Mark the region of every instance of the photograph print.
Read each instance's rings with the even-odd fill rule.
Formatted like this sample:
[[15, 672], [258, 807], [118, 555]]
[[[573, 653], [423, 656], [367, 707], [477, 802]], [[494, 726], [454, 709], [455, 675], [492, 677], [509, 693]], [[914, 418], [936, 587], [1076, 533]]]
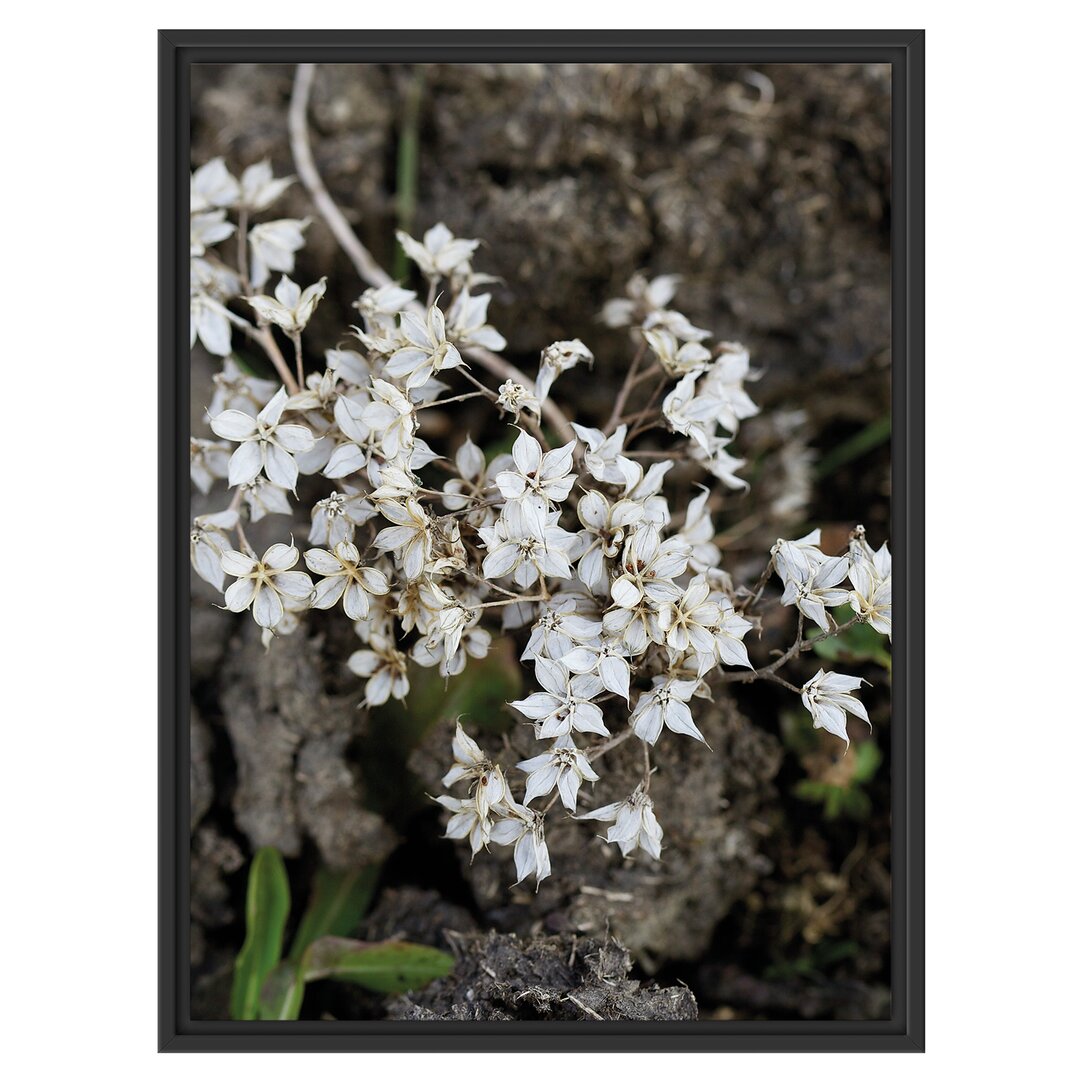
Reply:
[[485, 61], [343, 61], [198, 61], [187, 68], [180, 214], [189, 224], [190, 295], [176, 446], [190, 445], [190, 478], [176, 532], [191, 556], [174, 570], [190, 583], [176, 740], [183, 745], [178, 994], [188, 1023], [292, 1021], [297, 1030], [464, 1031], [485, 1020], [604, 1031], [596, 1021], [659, 1024], [655, 1030], [883, 1032], [900, 1015], [897, 865], [907, 714], [893, 679], [893, 557], [905, 558], [897, 505], [896, 250], [895, 74], [889, 61], [771, 60], [523, 60], [510, 51]]

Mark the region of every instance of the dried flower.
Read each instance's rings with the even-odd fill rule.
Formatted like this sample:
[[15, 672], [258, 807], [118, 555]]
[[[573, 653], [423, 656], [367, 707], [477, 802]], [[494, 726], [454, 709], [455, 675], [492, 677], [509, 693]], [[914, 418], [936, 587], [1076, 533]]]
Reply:
[[289, 598], [302, 602], [309, 601], [315, 592], [308, 574], [291, 569], [299, 559], [299, 551], [293, 546], [279, 543], [270, 546], [259, 560], [233, 549], [222, 553], [221, 566], [225, 573], [238, 579], [225, 591], [225, 605], [230, 611], [239, 612], [252, 608], [255, 621], [260, 627], [272, 629], [280, 622], [284, 614], [283, 598]]
[[341, 599], [346, 616], [354, 620], [366, 618], [369, 611], [369, 595], [386, 595], [389, 591], [389, 584], [384, 574], [377, 569], [360, 564], [360, 555], [355, 545], [349, 542], [339, 542], [332, 552], [317, 548], [306, 551], [304, 557], [309, 570], [323, 576], [316, 585], [311, 607], [323, 609], [332, 607]]
[[814, 728], [821, 728], [840, 738], [848, 745], [846, 714], [852, 714], [870, 725], [865, 706], [849, 692], [860, 687], [865, 679], [819, 670], [816, 675], [802, 687], [801, 695], [803, 703], [812, 716]]
[[230, 486], [249, 483], [263, 470], [271, 482], [289, 490], [295, 489], [299, 470], [292, 454], [310, 450], [314, 444], [314, 437], [308, 428], [299, 425], [281, 424], [280, 420], [286, 405], [287, 394], [283, 386], [254, 418], [238, 410], [227, 410], [211, 418], [212, 431], [223, 438], [240, 444], [229, 460], [228, 477]]
[[617, 843], [623, 856], [628, 856], [640, 847], [655, 859], [660, 859], [663, 830], [656, 819], [651, 798], [645, 792], [642, 784], [624, 801], [606, 805], [590, 812], [578, 816], [577, 820], [615, 821], [614, 825], [607, 831], [606, 842]]
[[322, 278], [317, 282], [301, 291], [300, 287], [284, 274], [275, 290], [274, 298], [263, 296], [254, 296], [246, 298], [262, 320], [280, 326], [286, 333], [295, 334], [305, 329], [326, 290], [326, 277]]

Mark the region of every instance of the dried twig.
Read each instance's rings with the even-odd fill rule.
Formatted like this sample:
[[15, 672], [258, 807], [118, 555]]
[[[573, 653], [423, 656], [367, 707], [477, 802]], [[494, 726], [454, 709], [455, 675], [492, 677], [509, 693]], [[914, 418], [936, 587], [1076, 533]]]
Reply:
[[[357, 236], [323, 183], [313, 156], [307, 119], [308, 106], [315, 69], [315, 64], [303, 63], [298, 65], [288, 115], [290, 142], [297, 173], [310, 195], [320, 215], [362, 279], [372, 286], [379, 287], [392, 283], [391, 277], [376, 261]], [[535, 393], [535, 384], [524, 373], [498, 355], [478, 346], [470, 346], [461, 351], [497, 378], [521, 384], [531, 393]], [[574, 440], [576, 435], [567, 417], [555, 403], [549, 399], [543, 403], [543, 415], [565, 443]], [[408, 307], [422, 318], [425, 313], [421, 305], [414, 301]]]

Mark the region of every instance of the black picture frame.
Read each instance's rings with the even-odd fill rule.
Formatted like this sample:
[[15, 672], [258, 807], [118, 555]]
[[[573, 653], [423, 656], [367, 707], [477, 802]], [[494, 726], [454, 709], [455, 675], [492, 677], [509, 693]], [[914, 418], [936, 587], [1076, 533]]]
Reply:
[[[664, 31], [583, 30], [233, 31], [159, 30], [159, 534], [159, 1048], [163, 1051], [632, 1051], [922, 1051], [924, 1047], [924, 497], [924, 32], [916, 30]], [[187, 288], [190, 68], [195, 63], [258, 62], [479, 62], [514, 61], [699, 62], [878, 62], [892, 64], [892, 246], [893, 424], [892, 447], [894, 588], [898, 613], [893, 641], [892, 974], [893, 1017], [887, 1021], [518, 1022], [191, 1021], [188, 967], [189, 572], [186, 544], [189, 465], [181, 449], [188, 422]]]

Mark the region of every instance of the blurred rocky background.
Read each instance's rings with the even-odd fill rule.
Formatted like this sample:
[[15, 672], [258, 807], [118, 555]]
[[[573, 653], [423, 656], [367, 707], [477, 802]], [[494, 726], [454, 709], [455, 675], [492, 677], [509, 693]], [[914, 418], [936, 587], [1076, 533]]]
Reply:
[[[474, 863], [441, 838], [441, 815], [426, 798], [444, 771], [452, 716], [468, 710], [493, 754], [513, 751], [513, 724], [503, 705], [519, 688], [512, 654], [497, 649], [455, 699], [429, 684], [420, 717], [387, 708], [366, 715], [343, 661], [357, 644], [348, 627], [318, 619], [265, 654], [252, 625], [213, 608], [214, 592], [194, 579], [192, 612], [192, 990], [195, 1016], [225, 1017], [232, 961], [242, 939], [245, 868], [255, 847], [272, 843], [287, 856], [298, 908], [316, 867], [382, 863], [382, 890], [360, 934], [373, 940], [398, 934], [451, 949], [462, 959], [456, 976], [413, 1000], [391, 1004], [363, 994], [312, 988], [304, 1016], [467, 1018], [461, 972], [485, 970], [482, 1017], [667, 1017], [863, 1019], [889, 1015], [889, 694], [887, 657], [845, 655], [843, 670], [866, 675], [874, 734], [859, 736], [844, 759], [809, 730], [791, 696], [771, 685], [735, 687], [701, 720], [714, 752], [672, 739], [652, 783], [667, 843], [664, 861], [624, 863], [585, 827], [548, 830], [556, 874], [539, 892], [506, 889], [513, 876], [502, 848]], [[890, 376], [890, 78], [888, 66], [840, 65], [344, 65], [318, 68], [310, 111], [314, 154], [329, 189], [375, 257], [397, 274], [394, 228], [419, 233], [437, 221], [485, 242], [473, 265], [498, 277], [489, 318], [508, 339], [507, 357], [529, 373], [548, 342], [580, 336], [597, 355], [596, 367], [564, 375], [555, 394], [574, 419], [603, 420], [630, 357], [625, 333], [600, 326], [596, 314], [636, 270], [683, 276], [675, 306], [721, 340], [743, 340], [761, 377], [750, 389], [763, 414], [743, 426], [735, 444], [753, 491], [724, 503], [718, 518], [726, 567], [741, 581], [754, 581], [774, 539], [821, 525], [833, 550], [860, 520], [876, 545], [888, 537]], [[294, 173], [285, 130], [292, 66], [233, 65], [196, 67], [192, 82], [192, 166], [223, 155], [233, 172], [268, 157], [277, 175]], [[327, 274], [330, 291], [305, 337], [307, 355], [343, 342], [362, 285], [296, 183], [274, 215], [313, 218], [296, 273], [302, 284]], [[200, 435], [216, 362], [196, 349], [192, 372], [192, 430]], [[791, 639], [786, 609], [766, 614], [755, 659]], [[403, 141], [418, 148], [415, 200], [401, 200]], [[607, 997], [596, 971], [611, 960], [618, 984]], [[627, 744], [608, 759], [613, 772], [633, 769]], [[221, 508], [196, 496], [194, 513]]]

